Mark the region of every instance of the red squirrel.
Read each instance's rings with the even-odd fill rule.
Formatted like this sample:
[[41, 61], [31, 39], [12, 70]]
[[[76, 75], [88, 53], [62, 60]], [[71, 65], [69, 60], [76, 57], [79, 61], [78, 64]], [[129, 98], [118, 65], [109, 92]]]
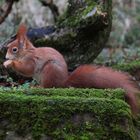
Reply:
[[74, 70], [69, 76], [68, 73], [67, 65], [63, 56], [56, 50], [52, 48], [48, 47], [35, 48], [26, 36], [27, 30], [25, 25], [21, 24], [17, 32], [17, 36], [15, 40], [7, 45], [8, 49], [6, 55], [6, 59], [9, 59], [3, 63], [6, 68], [11, 68], [22, 75], [27, 77], [31, 77], [37, 80], [41, 87], [47, 88], [58, 87], [62, 87], [67, 88], [65, 87], [87, 88], [103, 88], [101, 89], [110, 88], [112, 89], [117, 88], [122, 88], [126, 91], [125, 97], [127, 102], [130, 106], [133, 113], [137, 113], [138, 108], [137, 105], [136, 95], [134, 94], [138, 93], [138, 88], [136, 88], [135, 83], [131, 80], [130, 75], [127, 74], [122, 72], [116, 71], [110, 68], [102, 66], [87, 65], [83, 65]]

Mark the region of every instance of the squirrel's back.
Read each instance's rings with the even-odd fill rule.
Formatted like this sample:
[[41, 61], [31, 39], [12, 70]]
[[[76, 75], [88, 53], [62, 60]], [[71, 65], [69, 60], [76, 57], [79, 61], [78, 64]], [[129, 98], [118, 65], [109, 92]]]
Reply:
[[64, 82], [68, 77], [68, 70], [67, 65], [63, 56], [56, 50], [52, 48], [48, 47], [45, 47], [41, 48], [37, 48], [35, 54], [35, 61], [36, 65], [34, 73], [34, 78], [39, 82], [41, 86], [46, 88], [49, 87], [63, 87]]

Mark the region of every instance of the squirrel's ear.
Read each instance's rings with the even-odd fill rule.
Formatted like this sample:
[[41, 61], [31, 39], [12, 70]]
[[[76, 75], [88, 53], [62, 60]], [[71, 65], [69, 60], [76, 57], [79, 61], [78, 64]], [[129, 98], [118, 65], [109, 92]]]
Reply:
[[26, 24], [21, 23], [23, 24], [20, 24], [17, 32], [17, 36], [26, 36], [27, 30], [26, 26], [24, 25]]
[[22, 48], [23, 47], [26, 40], [26, 36], [27, 30], [26, 26], [24, 24], [20, 24], [17, 32], [17, 38], [19, 43], [19, 47]]

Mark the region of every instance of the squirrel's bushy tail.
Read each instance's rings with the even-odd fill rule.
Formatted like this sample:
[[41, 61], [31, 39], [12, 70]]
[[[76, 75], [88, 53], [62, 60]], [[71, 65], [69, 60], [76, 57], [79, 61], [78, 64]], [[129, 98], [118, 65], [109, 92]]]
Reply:
[[126, 73], [117, 71], [107, 67], [96, 66], [90, 65], [84, 65], [79, 67], [71, 73], [68, 79], [66, 80], [65, 85], [67, 87], [87, 88], [103, 88], [101, 89], [109, 88], [113, 88], [111, 89], [118, 88], [123, 88], [125, 91], [126, 92], [125, 97], [126, 101], [130, 106], [133, 113], [137, 113], [138, 108], [137, 105], [137, 100], [136, 95], [139, 91], [134, 81], [132, 81], [132, 77]]
[[126, 102], [129, 104], [133, 113], [133, 114], [137, 114], [139, 112], [138, 105], [138, 97], [139, 91], [135, 84], [135, 82], [134, 84], [131, 80], [130, 83], [127, 83], [122, 86], [122, 87], [125, 91], [126, 92], [125, 97]]

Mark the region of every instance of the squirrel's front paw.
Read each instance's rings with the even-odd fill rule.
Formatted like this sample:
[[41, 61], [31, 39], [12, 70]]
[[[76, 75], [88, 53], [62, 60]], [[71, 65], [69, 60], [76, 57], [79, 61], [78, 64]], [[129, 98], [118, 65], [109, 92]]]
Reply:
[[3, 64], [5, 67], [6, 68], [10, 67], [12, 64], [12, 60], [8, 60], [3, 63]]

